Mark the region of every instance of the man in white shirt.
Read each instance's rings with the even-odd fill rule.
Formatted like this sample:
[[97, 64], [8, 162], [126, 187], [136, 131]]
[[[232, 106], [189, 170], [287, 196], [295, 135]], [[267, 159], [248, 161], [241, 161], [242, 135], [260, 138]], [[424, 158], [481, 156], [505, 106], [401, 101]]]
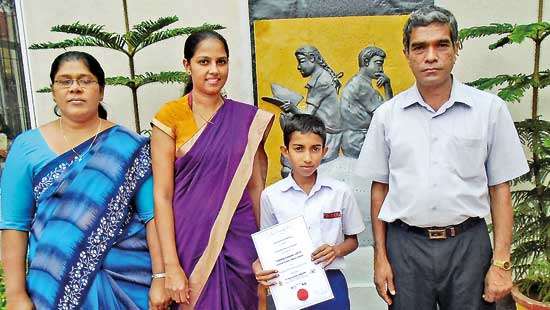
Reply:
[[[512, 286], [510, 266], [510, 250], [513, 220], [509, 181], [525, 173], [529, 170], [515, 127], [504, 102], [496, 96], [464, 85], [451, 75], [460, 45], [456, 21], [451, 12], [436, 6], [427, 6], [412, 13], [404, 28], [404, 52], [416, 80], [415, 85], [382, 105], [376, 110], [358, 161], [357, 172], [373, 180], [371, 191], [371, 212], [375, 246], [375, 282], [378, 293], [393, 309], [425, 309], [495, 309], [494, 302], [509, 293]], [[490, 212], [494, 228], [494, 254], [492, 250], [484, 219]]]

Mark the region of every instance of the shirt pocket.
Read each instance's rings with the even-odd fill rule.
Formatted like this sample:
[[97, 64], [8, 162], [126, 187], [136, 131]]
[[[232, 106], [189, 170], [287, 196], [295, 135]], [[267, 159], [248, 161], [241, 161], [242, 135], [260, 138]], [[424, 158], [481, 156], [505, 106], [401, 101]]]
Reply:
[[322, 216], [321, 221], [321, 231], [324, 243], [331, 245], [335, 245], [339, 235], [342, 231], [342, 218], [343, 214], [341, 210], [326, 210], [320, 215]]
[[480, 138], [469, 138], [456, 136], [452, 138], [453, 144], [453, 157], [454, 161], [452, 165], [459, 176], [464, 179], [475, 178], [483, 176], [485, 172], [485, 168], [486, 147], [484, 148], [483, 140]]

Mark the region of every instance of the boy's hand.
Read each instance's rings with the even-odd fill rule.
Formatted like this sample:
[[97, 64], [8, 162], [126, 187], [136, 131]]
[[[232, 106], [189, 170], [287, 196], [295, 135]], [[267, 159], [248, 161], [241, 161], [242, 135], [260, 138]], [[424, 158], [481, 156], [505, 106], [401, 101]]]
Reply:
[[323, 244], [315, 250], [312, 254], [312, 259], [316, 264], [323, 263], [323, 267], [325, 267], [331, 264], [335, 259], [337, 257], [336, 248], [335, 246], [331, 246], [326, 244]]
[[255, 275], [257, 281], [262, 285], [268, 287], [273, 285], [277, 282], [273, 281], [269, 281], [276, 278], [279, 276], [276, 270], [263, 270], [261, 264], [257, 258], [253, 263], [252, 266], [253, 271]]

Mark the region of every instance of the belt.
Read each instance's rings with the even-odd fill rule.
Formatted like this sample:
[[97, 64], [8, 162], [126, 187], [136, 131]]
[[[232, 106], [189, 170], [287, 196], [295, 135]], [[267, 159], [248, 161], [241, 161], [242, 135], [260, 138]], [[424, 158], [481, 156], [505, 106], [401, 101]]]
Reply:
[[451, 237], [454, 237], [483, 222], [484, 219], [477, 217], [472, 217], [459, 224], [442, 227], [421, 227], [413, 226], [409, 225], [398, 219], [391, 224], [393, 224], [404, 228], [412, 232], [423, 235], [433, 240], [444, 240]]

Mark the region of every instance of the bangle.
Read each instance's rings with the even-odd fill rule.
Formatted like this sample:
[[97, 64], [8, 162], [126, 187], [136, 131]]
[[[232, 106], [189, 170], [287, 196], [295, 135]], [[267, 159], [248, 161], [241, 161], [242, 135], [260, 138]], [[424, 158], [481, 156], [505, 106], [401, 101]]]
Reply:
[[160, 272], [162, 273], [153, 273], [151, 277], [153, 279], [167, 278], [166, 277], [166, 273], [164, 272]]

